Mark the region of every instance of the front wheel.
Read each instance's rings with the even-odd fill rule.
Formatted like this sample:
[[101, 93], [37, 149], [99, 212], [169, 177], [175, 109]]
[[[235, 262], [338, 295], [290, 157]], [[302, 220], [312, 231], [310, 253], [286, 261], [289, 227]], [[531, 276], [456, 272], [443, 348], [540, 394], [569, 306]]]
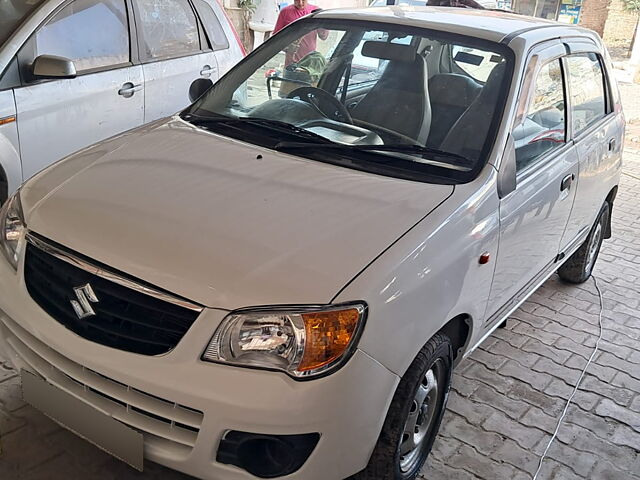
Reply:
[[577, 284], [585, 282], [590, 276], [598, 256], [605, 234], [609, 220], [610, 212], [609, 202], [605, 202], [599, 213], [598, 217], [587, 238], [577, 251], [558, 269], [558, 274], [565, 282]]
[[366, 469], [355, 475], [351, 480], [412, 480], [416, 478], [431, 450], [443, 416], [450, 387], [453, 358], [451, 342], [445, 335], [436, 334], [421, 350], [401, 380], [392, 401], [379, 438]]

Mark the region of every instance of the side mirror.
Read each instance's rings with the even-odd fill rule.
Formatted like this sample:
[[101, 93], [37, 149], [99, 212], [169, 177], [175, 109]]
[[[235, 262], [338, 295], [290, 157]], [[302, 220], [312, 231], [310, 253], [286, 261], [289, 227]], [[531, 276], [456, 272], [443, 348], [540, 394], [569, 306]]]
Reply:
[[77, 76], [74, 62], [68, 58], [50, 55], [39, 55], [34, 61], [32, 66], [33, 76], [36, 78], [73, 78]]
[[214, 83], [210, 79], [200, 78], [194, 81], [190, 86], [189, 91], [189, 97], [191, 102], [193, 103], [208, 91]]

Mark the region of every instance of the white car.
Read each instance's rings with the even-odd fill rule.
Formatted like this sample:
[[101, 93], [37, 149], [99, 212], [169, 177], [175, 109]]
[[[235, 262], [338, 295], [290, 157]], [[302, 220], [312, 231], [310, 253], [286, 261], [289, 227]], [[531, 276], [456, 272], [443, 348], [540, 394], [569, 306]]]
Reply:
[[[610, 217], [619, 182], [624, 121], [608, 55], [597, 35], [589, 30], [508, 14], [449, 8], [381, 9], [324, 11], [292, 23], [243, 60], [185, 112], [87, 148], [34, 176], [7, 202], [0, 219], [0, 346], [22, 377], [25, 399], [64, 425], [140, 469], [145, 458], [198, 477], [222, 480], [273, 478], [312, 480], [415, 479], [431, 449], [445, 408], [452, 369], [496, 329], [540, 285], [556, 271], [568, 282], [584, 282], [590, 275], [603, 239], [611, 236]], [[380, 64], [377, 78], [350, 83], [355, 50]], [[268, 72], [298, 54], [290, 79], [276, 79]]]
[[244, 51], [221, 6], [214, 0], [39, 0], [1, 0], [0, 5], [0, 204], [27, 178], [57, 160], [91, 144], [154, 120], [174, 114], [185, 107], [245, 55]]

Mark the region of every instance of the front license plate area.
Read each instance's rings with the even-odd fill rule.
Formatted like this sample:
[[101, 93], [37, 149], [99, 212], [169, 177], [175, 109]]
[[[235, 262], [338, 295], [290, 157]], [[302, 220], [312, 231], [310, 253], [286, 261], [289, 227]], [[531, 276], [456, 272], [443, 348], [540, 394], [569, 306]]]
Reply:
[[62, 426], [101, 449], [128, 464], [139, 471], [143, 471], [143, 435], [44, 380], [29, 372], [22, 370], [21, 375], [23, 396], [24, 400]]

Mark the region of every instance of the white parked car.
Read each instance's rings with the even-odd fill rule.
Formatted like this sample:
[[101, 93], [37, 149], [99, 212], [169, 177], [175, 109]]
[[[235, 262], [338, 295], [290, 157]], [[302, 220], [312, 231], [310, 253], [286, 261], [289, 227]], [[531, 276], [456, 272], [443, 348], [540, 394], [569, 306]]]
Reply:
[[[624, 121], [608, 55], [597, 35], [587, 30], [509, 14], [445, 8], [406, 8], [402, 14], [386, 9], [324, 11], [292, 23], [237, 65], [202, 98], [178, 116], [134, 130], [80, 151], [31, 178], [7, 203], [1, 214], [0, 303], [0, 346], [21, 374], [25, 399], [70, 428], [140, 469], [145, 458], [198, 477], [223, 480], [278, 477], [307, 480], [415, 479], [430, 451], [446, 404], [452, 369], [494, 331], [554, 271], [571, 283], [588, 279], [603, 239], [611, 236], [610, 217], [619, 181]], [[353, 52], [378, 61], [378, 75], [351, 85]], [[310, 50], [291, 70], [291, 80], [275, 79], [269, 72], [302, 48]]]
[[160, 2], [147, 0], [1, 0], [0, 5], [0, 204], [26, 179], [44, 167], [79, 149], [156, 119], [172, 115], [191, 103], [190, 96], [195, 97], [242, 58], [244, 53], [232, 27], [216, 0], [167, 0]]

